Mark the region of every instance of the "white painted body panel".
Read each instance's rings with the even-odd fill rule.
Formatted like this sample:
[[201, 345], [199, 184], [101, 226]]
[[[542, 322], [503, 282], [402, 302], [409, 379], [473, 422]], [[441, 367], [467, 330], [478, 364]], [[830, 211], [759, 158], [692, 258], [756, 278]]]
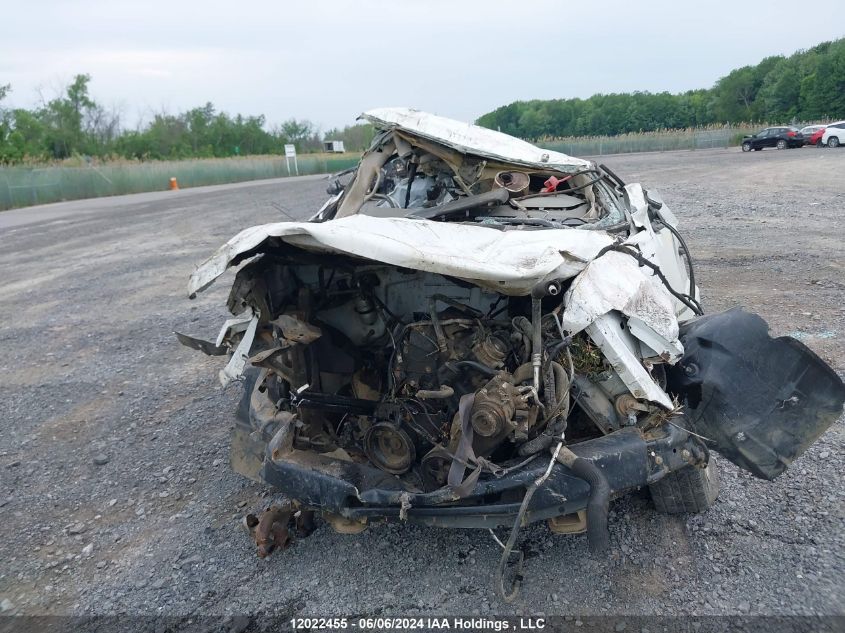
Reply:
[[555, 168], [568, 172], [584, 169], [591, 166], [591, 162], [561, 153], [537, 147], [527, 142], [497, 131], [408, 108], [380, 108], [367, 111], [360, 116], [373, 124], [378, 128], [403, 130], [415, 135], [432, 140], [463, 153], [471, 154], [484, 158], [498, 160], [546, 169]]
[[194, 272], [189, 283], [189, 295], [193, 296], [209, 285], [226, 270], [235, 258], [258, 247], [270, 237], [281, 238], [284, 242], [313, 251], [351, 255], [387, 264], [457, 277], [510, 296], [528, 294], [533, 286], [548, 277], [568, 279], [579, 273], [598, 252], [614, 240], [602, 231], [557, 230], [553, 231], [521, 230], [503, 231], [490, 227], [403, 218], [381, 218], [357, 214], [321, 223], [307, 222], [281, 222], [250, 227], [232, 238]]

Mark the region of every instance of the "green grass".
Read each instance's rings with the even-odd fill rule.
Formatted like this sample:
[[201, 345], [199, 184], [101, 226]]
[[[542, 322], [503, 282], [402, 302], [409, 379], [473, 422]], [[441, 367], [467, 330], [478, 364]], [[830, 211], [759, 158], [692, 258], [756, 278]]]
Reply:
[[[274, 156], [249, 156], [233, 158], [138, 162], [122, 160], [88, 164], [78, 159], [55, 165], [0, 167], [0, 210], [61, 201], [162, 190], [168, 189], [170, 177], [175, 177], [182, 188], [289, 176], [284, 157]], [[574, 137], [541, 139], [536, 145], [575, 156], [590, 156], [642, 152], [721, 148], [738, 145], [743, 136], [764, 128], [765, 124], [739, 124], [741, 125], [634, 133], [612, 136]], [[359, 153], [341, 154], [305, 154], [298, 158], [300, 175], [331, 173], [354, 166], [360, 158]]]
[[[55, 165], [0, 167], [0, 210], [61, 201], [155, 191], [168, 189], [170, 178], [175, 177], [182, 188], [289, 176], [284, 157], [272, 156], [255, 156], [223, 159], [199, 159], [179, 161], [154, 161], [144, 162], [118, 161], [80, 166]], [[360, 158], [358, 154], [309, 154], [298, 157], [299, 175], [332, 173], [355, 165]]]

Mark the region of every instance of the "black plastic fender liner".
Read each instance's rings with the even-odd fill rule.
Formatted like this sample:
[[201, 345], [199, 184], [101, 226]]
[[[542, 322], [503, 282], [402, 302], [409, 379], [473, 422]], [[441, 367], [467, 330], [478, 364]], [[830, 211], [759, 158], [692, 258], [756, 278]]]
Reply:
[[667, 371], [669, 391], [678, 394], [686, 403], [686, 416], [694, 431], [711, 440], [707, 445], [737, 465], [762, 478], [771, 480], [779, 475], [840, 417], [845, 399], [845, 386], [835, 371], [801, 342], [791, 337], [770, 338], [767, 324], [761, 317], [736, 308], [726, 312], [702, 317], [681, 325], [680, 338], [686, 352], [679, 363]]

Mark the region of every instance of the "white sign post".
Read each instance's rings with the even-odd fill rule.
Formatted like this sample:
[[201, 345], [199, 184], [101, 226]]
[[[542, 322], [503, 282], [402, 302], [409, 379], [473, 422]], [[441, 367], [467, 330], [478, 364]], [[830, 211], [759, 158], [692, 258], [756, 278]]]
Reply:
[[290, 164], [290, 160], [292, 157], [294, 164], [297, 177], [299, 175], [298, 168], [296, 153], [296, 149], [294, 144], [285, 144], [284, 147], [285, 151], [286, 165], [289, 177], [291, 175]]

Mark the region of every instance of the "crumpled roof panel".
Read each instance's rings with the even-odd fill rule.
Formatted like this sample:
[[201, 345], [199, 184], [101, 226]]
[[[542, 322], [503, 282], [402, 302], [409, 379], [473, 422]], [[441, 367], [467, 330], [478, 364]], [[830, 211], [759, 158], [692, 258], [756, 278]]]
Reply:
[[590, 162], [555, 151], [539, 148], [525, 141], [494, 130], [405, 107], [375, 108], [364, 113], [360, 116], [380, 129], [396, 129], [431, 140], [436, 141], [463, 153], [547, 170], [551, 168], [567, 172], [579, 171], [591, 166]]

